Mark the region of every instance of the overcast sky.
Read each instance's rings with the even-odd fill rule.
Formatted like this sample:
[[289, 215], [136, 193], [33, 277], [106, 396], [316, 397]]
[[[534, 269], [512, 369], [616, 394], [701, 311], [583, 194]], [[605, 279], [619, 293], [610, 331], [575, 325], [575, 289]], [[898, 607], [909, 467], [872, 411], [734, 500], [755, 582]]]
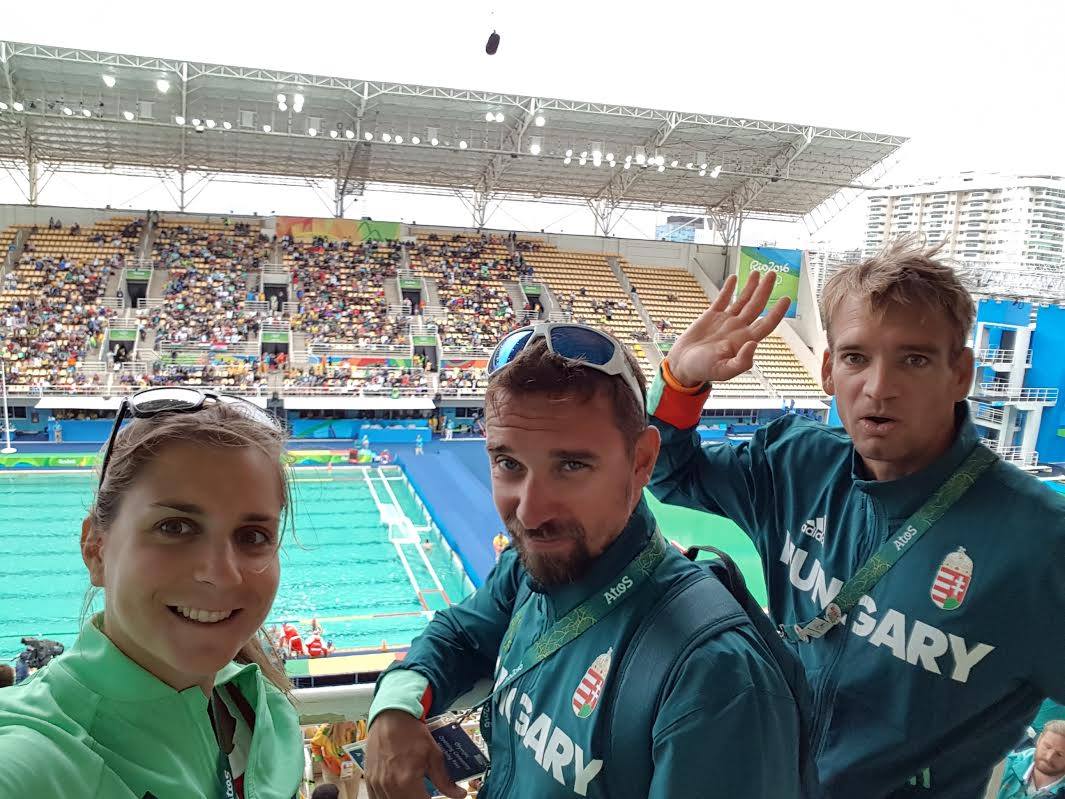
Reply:
[[[94, 3], [51, 0], [47, 4], [6, 2], [0, 21], [1, 39], [353, 77], [551, 96], [851, 128], [910, 137], [891, 180], [897, 182], [971, 170], [1065, 175], [1065, 4], [1059, 0], [838, 2], [631, 3], [511, 2], [258, 2]], [[174, 202], [157, 181], [56, 175], [41, 196], [42, 204], [174, 208]], [[329, 207], [309, 190], [214, 183], [198, 197], [189, 210], [329, 215]], [[371, 193], [355, 204], [348, 215], [447, 224], [469, 224], [469, 215], [457, 200]], [[592, 234], [592, 216], [578, 208], [515, 202], [502, 207], [490, 221], [495, 226]], [[859, 201], [813, 237], [842, 246], [860, 242], [865, 211]], [[748, 225], [744, 243], [806, 244], [804, 229]], [[617, 227], [618, 236], [651, 236], [660, 215], [634, 212]], [[0, 172], [0, 202], [25, 202], [9, 176]], [[484, 41], [494, 27], [503, 39], [496, 57], [484, 55]]]

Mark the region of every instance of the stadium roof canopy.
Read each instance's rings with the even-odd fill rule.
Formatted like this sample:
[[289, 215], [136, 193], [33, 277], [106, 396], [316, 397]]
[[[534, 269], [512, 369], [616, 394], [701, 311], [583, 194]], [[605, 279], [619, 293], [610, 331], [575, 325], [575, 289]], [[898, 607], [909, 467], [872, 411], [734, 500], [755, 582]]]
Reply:
[[589, 203], [605, 233], [615, 211], [638, 207], [707, 215], [727, 221], [745, 215], [794, 218], [812, 212], [843, 189], [864, 190], [879, 177], [876, 169], [906, 141], [901, 137], [833, 128], [550, 98], [373, 81], [0, 41], [0, 152], [0, 165], [21, 170], [35, 195], [39, 169], [180, 176], [180, 205], [185, 205], [185, 172], [229, 179], [262, 175], [275, 182], [335, 181], [335, 211], [342, 214], [345, 197], [360, 194], [368, 183], [432, 193], [459, 194], [482, 221], [489, 200], [516, 199]]

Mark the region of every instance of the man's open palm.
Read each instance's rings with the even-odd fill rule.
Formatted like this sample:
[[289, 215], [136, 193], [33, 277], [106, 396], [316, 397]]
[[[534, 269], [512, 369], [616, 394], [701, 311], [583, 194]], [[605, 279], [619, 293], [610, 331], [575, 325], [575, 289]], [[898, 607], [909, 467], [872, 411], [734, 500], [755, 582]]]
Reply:
[[752, 368], [756, 345], [772, 332], [785, 316], [790, 303], [787, 297], [779, 299], [764, 317], [759, 318], [771, 295], [776, 277], [772, 272], [764, 280], [758, 272], [752, 272], [741, 294], [730, 305], [737, 281], [735, 275], [727, 278], [719, 295], [705, 312], [694, 321], [672, 346], [667, 357], [670, 372], [677, 381], [687, 386], [725, 382]]

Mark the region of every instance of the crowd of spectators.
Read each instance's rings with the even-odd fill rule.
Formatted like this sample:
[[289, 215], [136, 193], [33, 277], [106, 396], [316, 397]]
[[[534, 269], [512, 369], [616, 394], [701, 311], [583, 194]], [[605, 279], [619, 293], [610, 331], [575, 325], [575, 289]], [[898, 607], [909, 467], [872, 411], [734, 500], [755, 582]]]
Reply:
[[162, 343], [182, 343], [209, 344], [217, 346], [239, 343], [258, 332], [258, 321], [245, 318], [244, 304], [247, 298], [249, 273], [260, 268], [268, 257], [268, 240], [246, 223], [201, 228], [184, 225], [170, 225], [164, 222], [160, 226], [153, 254], [156, 267], [168, 270], [168, 281], [164, 287], [162, 311], [157, 326], [157, 340]]
[[295, 390], [302, 388], [324, 388], [352, 394], [360, 393], [385, 394], [394, 392], [409, 393], [419, 390], [428, 391], [429, 383], [424, 371], [348, 365], [327, 366], [324, 362], [303, 370], [291, 369], [286, 373], [284, 388]]
[[414, 268], [435, 280], [440, 301], [447, 312], [446, 318], [437, 321], [442, 344], [449, 349], [479, 349], [491, 347], [504, 334], [515, 326], [515, 311], [504, 282], [531, 275], [531, 269], [514, 249], [514, 240], [492, 235], [468, 236], [457, 234], [449, 239], [442, 239], [434, 233], [418, 241], [412, 256]]
[[385, 297], [384, 280], [396, 277], [401, 251], [395, 242], [366, 242], [334, 241], [318, 238], [311, 242], [298, 242], [286, 236], [281, 242], [285, 262], [292, 268], [292, 293], [297, 303], [297, 312], [290, 317], [292, 329], [305, 332], [309, 343], [354, 343], [360, 346], [400, 345], [407, 342], [407, 326], [401, 319], [391, 314]]
[[244, 391], [258, 386], [259, 378], [254, 364], [242, 363], [214, 364], [210, 363], [194, 364], [167, 363], [165, 359], [152, 365], [150, 371], [141, 373], [123, 372], [117, 376], [115, 383], [132, 391], [158, 386], [185, 385], [195, 387], [212, 387], [230, 391], [240, 390]]
[[454, 391], [461, 393], [483, 393], [487, 387], [488, 379], [485, 369], [445, 369], [440, 372], [439, 381], [439, 388], [442, 393]]
[[99, 306], [97, 302], [102, 294], [111, 270], [109, 265], [80, 265], [64, 258], [23, 254], [19, 263], [5, 278], [0, 297], [0, 314], [4, 321], [3, 356], [7, 362], [8, 379], [11, 383], [55, 386], [88, 384], [91, 380], [77, 371], [88, 350], [99, 345], [113, 311]]

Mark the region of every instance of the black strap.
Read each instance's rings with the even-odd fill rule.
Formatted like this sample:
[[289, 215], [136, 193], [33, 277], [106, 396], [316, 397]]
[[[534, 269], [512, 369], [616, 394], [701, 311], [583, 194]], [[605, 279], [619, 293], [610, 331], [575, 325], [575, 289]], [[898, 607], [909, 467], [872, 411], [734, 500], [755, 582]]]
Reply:
[[612, 722], [605, 740], [597, 741], [593, 751], [604, 751], [603, 762], [614, 762], [614, 758], [625, 758], [626, 766], [623, 783], [615, 770], [605, 772], [609, 796], [619, 798], [648, 796], [653, 775], [650, 758], [631, 758], [631, 752], [648, 752], [656, 713], [652, 710], [660, 707], [669, 678], [690, 653], [710, 638], [737, 627], [750, 623], [764, 640], [794, 695], [800, 718], [800, 773], [805, 797], [817, 796], [817, 776], [809, 746], [811, 699], [802, 666], [750, 594], [740, 571], [726, 554], [712, 547], [691, 547], [685, 554], [693, 561], [699, 550], [716, 554], [716, 561], [706, 563], [707, 571], [698, 571], [668, 588], [642, 622], [622, 657], [608, 708]]

